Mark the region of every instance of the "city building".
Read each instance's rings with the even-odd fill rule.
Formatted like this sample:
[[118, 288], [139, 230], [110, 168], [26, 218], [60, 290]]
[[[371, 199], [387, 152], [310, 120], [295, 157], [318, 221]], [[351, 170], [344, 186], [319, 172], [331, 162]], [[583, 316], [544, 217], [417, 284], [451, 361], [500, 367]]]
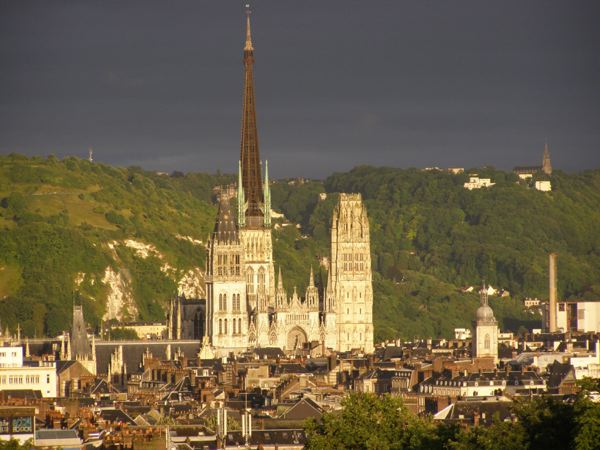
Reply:
[[42, 397], [48, 397], [53, 398], [57, 396], [57, 382], [56, 365], [54, 361], [24, 361], [23, 351], [23, 347], [19, 345], [13, 346], [4, 346], [0, 347], [0, 393], [3, 391], [24, 391], [28, 390], [40, 392]]
[[551, 182], [547, 180], [537, 180], [539, 181], [535, 181], [535, 189], [544, 192], [548, 192], [552, 191]]
[[574, 301], [565, 301], [557, 303], [556, 320], [556, 327], [564, 331], [595, 332], [600, 332], [600, 301]]

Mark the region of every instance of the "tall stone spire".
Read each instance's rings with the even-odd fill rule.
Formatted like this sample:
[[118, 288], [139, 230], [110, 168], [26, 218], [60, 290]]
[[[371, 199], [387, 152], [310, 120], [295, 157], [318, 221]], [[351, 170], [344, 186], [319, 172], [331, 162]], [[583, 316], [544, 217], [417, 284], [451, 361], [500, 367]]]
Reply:
[[552, 167], [549, 152], [548, 145], [546, 141], [544, 148], [543, 158], [542, 165], [542, 170], [545, 174], [550, 175], [552, 174]]
[[251, 37], [250, 18], [250, 10], [246, 9], [246, 40], [244, 50], [244, 60], [245, 75], [241, 135], [241, 154], [242, 182], [247, 208], [245, 212], [246, 218], [246, 225], [250, 227], [261, 227], [264, 223], [262, 208], [264, 202], [257, 130], [254, 87], [253, 76], [254, 50]]

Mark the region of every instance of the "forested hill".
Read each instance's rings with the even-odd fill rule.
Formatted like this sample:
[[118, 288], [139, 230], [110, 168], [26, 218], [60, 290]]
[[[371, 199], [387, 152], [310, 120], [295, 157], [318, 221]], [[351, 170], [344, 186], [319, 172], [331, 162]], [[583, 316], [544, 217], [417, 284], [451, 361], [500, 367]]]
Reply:
[[[461, 294], [460, 287], [481, 283], [482, 278], [496, 287], [508, 289], [514, 297], [491, 300], [502, 327], [517, 330], [521, 325], [535, 326], [540, 317], [523, 312], [519, 302], [523, 296], [547, 296], [547, 252], [559, 252], [559, 291], [561, 296], [600, 299], [600, 170], [571, 175], [558, 172], [552, 175], [553, 192], [539, 192], [509, 173], [478, 169], [481, 176], [489, 175], [497, 184], [489, 189], [467, 191], [462, 187], [467, 175], [384, 168], [359, 167], [349, 172], [330, 176], [324, 181], [279, 180], [273, 183], [273, 208], [286, 216], [275, 221], [274, 239], [276, 264], [283, 268], [285, 287], [303, 292], [311, 265], [317, 270], [320, 258], [329, 254], [329, 226], [337, 192], [362, 192], [370, 217], [374, 277], [376, 338], [449, 336], [454, 327], [469, 327], [477, 305], [477, 294]], [[87, 320], [97, 327], [103, 318], [155, 320], [164, 318], [164, 309], [178, 288], [190, 294], [202, 295], [206, 237], [214, 224], [213, 186], [234, 182], [235, 176], [199, 174], [158, 174], [137, 168], [117, 168], [80, 159], [33, 158], [11, 155], [0, 158], [0, 301], [2, 328], [20, 323], [25, 335], [55, 334], [68, 326], [73, 301], [83, 302]]]

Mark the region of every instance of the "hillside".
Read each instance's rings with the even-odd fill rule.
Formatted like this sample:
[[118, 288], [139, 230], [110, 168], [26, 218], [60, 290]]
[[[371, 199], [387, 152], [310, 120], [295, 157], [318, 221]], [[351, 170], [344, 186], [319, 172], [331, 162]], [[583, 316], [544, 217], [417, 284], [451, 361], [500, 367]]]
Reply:
[[[365, 199], [371, 223], [374, 277], [376, 338], [449, 336], [454, 327], [469, 326], [477, 304], [477, 295], [460, 293], [460, 286], [480, 283], [483, 278], [496, 287], [508, 289], [515, 297], [491, 300], [502, 326], [516, 331], [521, 325], [534, 326], [540, 318], [523, 312], [519, 300], [525, 295], [545, 298], [547, 251], [559, 251], [559, 293], [567, 297], [600, 298], [600, 170], [572, 175], [561, 173], [552, 176], [553, 193], [540, 193], [517, 181], [513, 174], [488, 170], [497, 185], [488, 190], [466, 191], [461, 187], [466, 176], [385, 168], [359, 167], [349, 172], [330, 176], [323, 182], [281, 180], [273, 183], [273, 208], [286, 216], [276, 221], [274, 244], [276, 265], [282, 265], [286, 289], [304, 290], [311, 264], [317, 270], [320, 258], [329, 255], [329, 226], [337, 192], [361, 192]], [[55, 334], [68, 327], [72, 302], [77, 296], [83, 304], [89, 321], [98, 328], [102, 320], [162, 320], [167, 302], [179, 288], [189, 295], [203, 295], [204, 242], [212, 227], [216, 210], [212, 202], [212, 187], [235, 180], [231, 175], [183, 174], [160, 175], [137, 168], [117, 168], [80, 159], [33, 158], [11, 155], [0, 158], [0, 295], [2, 328], [20, 323], [25, 335]], [[318, 197], [321, 192], [328, 193], [324, 201]]]

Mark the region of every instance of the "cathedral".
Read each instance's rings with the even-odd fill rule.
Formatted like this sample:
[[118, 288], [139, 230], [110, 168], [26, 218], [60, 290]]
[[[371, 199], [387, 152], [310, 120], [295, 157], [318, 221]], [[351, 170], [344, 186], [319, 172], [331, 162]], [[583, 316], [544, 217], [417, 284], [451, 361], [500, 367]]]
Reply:
[[[326, 286], [320, 291], [315, 284], [312, 267], [307, 290], [303, 293], [286, 291], [281, 270], [276, 274], [273, 257], [270, 190], [267, 162], [260, 164], [253, 75], [254, 54], [249, 14], [246, 19], [246, 38], [243, 55], [245, 77], [244, 84], [240, 155], [237, 188], [220, 189], [218, 197], [219, 207], [214, 229], [207, 244], [206, 283], [206, 302], [204, 316], [202, 353], [207, 357], [240, 352], [252, 347], [278, 347], [287, 351], [303, 348], [306, 343], [315, 343], [323, 348], [339, 351], [358, 349], [368, 352], [373, 352], [373, 326], [372, 321], [373, 299], [369, 229], [367, 214], [360, 194], [341, 194], [333, 215], [331, 234], [331, 255]], [[171, 316], [181, 323], [181, 316], [172, 313], [181, 306], [171, 305]], [[181, 334], [181, 325], [177, 329], [172, 336]]]

